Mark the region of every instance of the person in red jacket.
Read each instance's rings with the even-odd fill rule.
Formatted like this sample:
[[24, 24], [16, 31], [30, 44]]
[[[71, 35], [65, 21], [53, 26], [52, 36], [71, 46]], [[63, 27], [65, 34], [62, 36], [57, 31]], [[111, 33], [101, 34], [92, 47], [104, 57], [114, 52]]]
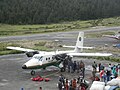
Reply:
[[103, 81], [103, 77], [105, 72], [106, 71], [102, 70], [100, 72], [100, 81]]
[[68, 79], [66, 79], [65, 86], [65, 90], [69, 90]]

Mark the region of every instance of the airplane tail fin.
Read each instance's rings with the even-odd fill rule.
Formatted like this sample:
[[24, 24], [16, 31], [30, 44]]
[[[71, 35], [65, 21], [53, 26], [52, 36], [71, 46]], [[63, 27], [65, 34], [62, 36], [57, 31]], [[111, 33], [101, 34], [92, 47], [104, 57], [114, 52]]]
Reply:
[[83, 47], [84, 36], [84, 32], [79, 32], [79, 33], [76, 44], [75, 46], [65, 46], [65, 45], [62, 47], [74, 48], [74, 52], [77, 53], [82, 52], [84, 48], [85, 49], [93, 49], [95, 47]]
[[84, 36], [84, 32], [79, 32], [79, 33], [76, 44], [74, 51], [78, 53], [78, 52], [82, 52], [83, 50], [82, 46], [83, 47]]

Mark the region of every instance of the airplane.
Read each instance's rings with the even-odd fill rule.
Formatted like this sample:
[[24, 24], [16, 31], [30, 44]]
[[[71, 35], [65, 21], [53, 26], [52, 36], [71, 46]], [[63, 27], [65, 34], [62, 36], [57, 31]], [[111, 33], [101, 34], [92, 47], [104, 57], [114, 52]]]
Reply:
[[113, 47], [115, 47], [120, 48], [120, 44], [114, 44]]
[[28, 57], [32, 57], [31, 59], [22, 65], [22, 69], [29, 69], [33, 70], [31, 71], [31, 75], [35, 75], [35, 73], [34, 69], [39, 69], [43, 68], [44, 69], [49, 66], [54, 66], [59, 67], [59, 66], [66, 57], [71, 57], [69, 58], [76, 56], [87, 56], [85, 57], [90, 56], [110, 56], [113, 54], [109, 53], [82, 53], [83, 49], [91, 49], [94, 47], [83, 47], [84, 32], [79, 32], [79, 33], [76, 44], [75, 46], [63, 46], [65, 47], [74, 48], [73, 50], [61, 51], [50, 51], [52, 52], [41, 51], [29, 49], [18, 47], [10, 47], [12, 46], [7, 47], [7, 49], [18, 50], [26, 52], [26, 54]]
[[119, 34], [111, 35], [102, 35], [105, 37], [113, 38], [119, 40], [120, 40], [120, 32], [117, 33]]

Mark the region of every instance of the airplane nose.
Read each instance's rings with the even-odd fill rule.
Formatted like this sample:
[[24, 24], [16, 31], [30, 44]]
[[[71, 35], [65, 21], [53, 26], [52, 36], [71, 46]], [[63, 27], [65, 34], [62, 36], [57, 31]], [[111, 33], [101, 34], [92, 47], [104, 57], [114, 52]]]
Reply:
[[22, 69], [27, 69], [27, 67], [28, 66], [24, 65], [23, 64]]

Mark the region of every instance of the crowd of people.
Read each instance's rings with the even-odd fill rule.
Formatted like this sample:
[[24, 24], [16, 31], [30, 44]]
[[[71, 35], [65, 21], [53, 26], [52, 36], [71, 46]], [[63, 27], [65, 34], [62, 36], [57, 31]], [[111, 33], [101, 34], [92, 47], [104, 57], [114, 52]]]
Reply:
[[[73, 73], [77, 72], [78, 74], [78, 78], [73, 78], [70, 80], [69, 80], [66, 78], [61, 74], [59, 78], [58, 85], [59, 90], [87, 90], [88, 86], [89, 86], [88, 83], [87, 84], [84, 78], [85, 76], [85, 64], [82, 60], [80, 61], [72, 61], [72, 59], [67, 60], [69, 61], [63, 61], [63, 66], [61, 70], [63, 72]], [[106, 83], [112, 79], [117, 77], [120, 76], [120, 64], [114, 65], [109, 63], [107, 66], [107, 64], [97, 63], [94, 61], [92, 65], [91, 64], [92, 68], [92, 82], [95, 81], [99, 81], [104, 82]]]
[[97, 65], [95, 61], [93, 65], [92, 64], [93, 69], [92, 74], [93, 72], [94, 81], [96, 77], [96, 73], [98, 72], [99, 73], [99, 77], [100, 79], [99, 80], [106, 83], [107, 82], [114, 78], [118, 78], [116, 77], [120, 76], [120, 64], [115, 65], [111, 65], [111, 63], [107, 64], [109, 65], [104, 65], [100, 63]]
[[64, 77], [65, 76], [61, 74], [58, 81], [58, 86], [59, 90], [86, 90], [88, 87], [88, 85], [84, 78], [85, 76], [85, 65], [83, 61], [82, 60], [80, 61], [72, 61], [72, 58], [71, 57], [67, 57], [70, 58], [65, 60], [62, 62], [61, 72], [76, 73], [74, 72], [78, 73], [78, 77], [77, 78], [73, 78], [70, 80], [68, 80], [68, 79]]
[[81, 59], [80, 63], [79, 61], [77, 62], [72, 60], [72, 59], [73, 58], [68, 56], [64, 61], [63, 59], [61, 70], [61, 72], [65, 72], [67, 68], [68, 72], [72, 73], [77, 72], [78, 74], [81, 70], [83, 73], [84, 74], [85, 69], [85, 65], [83, 61]]
[[74, 78], [70, 80], [69, 80], [66, 78], [61, 74], [59, 78], [58, 85], [59, 90], [86, 90], [88, 87], [88, 83], [83, 79], [81, 79], [81, 81], [77, 78], [78, 79]]
[[[99, 79], [98, 80], [106, 82], [110, 81], [112, 78], [116, 78], [116, 77], [120, 76], [120, 64], [114, 65], [115, 64], [111, 65], [111, 63], [107, 64], [100, 64], [102, 63], [96, 64], [95, 60], [94, 63], [92, 65], [92, 69], [93, 81], [96, 80], [96, 77], [101, 78]], [[99, 76], [98, 76], [95, 74], [99, 74]]]
[[89, 90], [119, 90], [120, 88], [119, 84], [120, 80], [120, 64], [113, 64], [109, 63], [109, 64], [102, 63], [96, 64], [96, 62], [94, 62], [92, 66], [93, 70], [92, 69], [93, 78], [93, 82], [92, 82]]
[[[80, 61], [72, 61], [72, 59], [70, 58], [65, 60], [62, 63], [62, 65], [61, 72], [76, 73], [77, 73], [78, 77], [77, 78], [73, 78], [69, 79], [62, 74], [60, 74], [58, 81], [58, 89], [61, 90], [88, 90], [86, 89], [90, 86], [89, 84], [85, 79], [85, 64], [82, 60]], [[94, 61], [92, 65], [91, 64], [92, 70], [92, 82], [95, 81], [99, 81], [104, 82], [106, 83], [112, 79], [117, 77], [120, 76], [120, 64], [114, 65], [110, 63], [109, 64], [97, 63]], [[40, 90], [42, 90], [41, 87]]]

